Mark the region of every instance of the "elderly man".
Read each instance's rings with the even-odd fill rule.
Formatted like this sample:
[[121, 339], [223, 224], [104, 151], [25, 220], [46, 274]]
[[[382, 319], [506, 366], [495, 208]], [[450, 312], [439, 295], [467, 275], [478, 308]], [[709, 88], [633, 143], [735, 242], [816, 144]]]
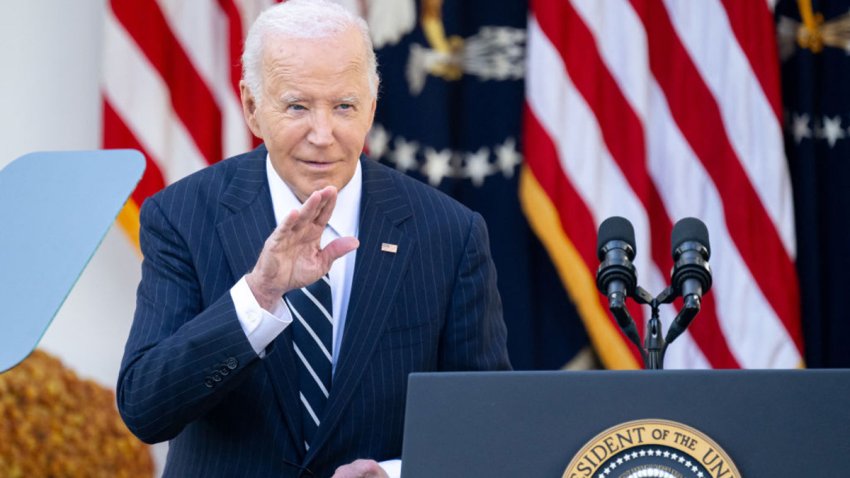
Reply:
[[439, 192], [363, 157], [361, 151], [375, 112], [378, 83], [376, 61], [365, 23], [335, 4], [319, 0], [291, 0], [263, 12], [249, 32], [243, 56], [242, 104], [247, 125], [265, 144], [252, 152], [222, 161], [171, 186], [146, 201], [141, 212], [143, 273], [137, 296], [137, 308], [118, 382], [118, 407], [130, 430], [147, 442], [171, 441], [165, 476], [386, 476], [377, 462], [400, 457], [407, 375], [416, 371], [509, 369], [505, 330], [484, 220]]

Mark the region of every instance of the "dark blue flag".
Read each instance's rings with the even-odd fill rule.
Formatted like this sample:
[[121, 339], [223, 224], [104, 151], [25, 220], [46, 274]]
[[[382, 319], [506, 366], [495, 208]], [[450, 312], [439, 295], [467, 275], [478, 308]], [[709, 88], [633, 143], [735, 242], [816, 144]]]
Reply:
[[487, 222], [509, 336], [508, 345], [513, 367], [520, 369], [548, 369], [562, 367], [589, 343], [585, 331], [547, 255], [526, 222], [518, 201], [518, 177], [521, 160], [521, 115], [524, 99], [523, 80], [527, 2], [512, 0], [387, 0], [371, 2], [367, 17], [373, 31], [382, 81], [375, 123], [367, 144], [372, 157], [443, 190], [483, 216]]
[[797, 267], [799, 273], [806, 362], [809, 367], [850, 367], [850, 348], [846, 345], [850, 334], [848, 312], [847, 287], [850, 269], [850, 255], [844, 249], [850, 236], [850, 107], [850, 0], [827, 1], [781, 0], [776, 8], [777, 27], [782, 65], [783, 100], [785, 108], [786, 145], [794, 190], [797, 238]]

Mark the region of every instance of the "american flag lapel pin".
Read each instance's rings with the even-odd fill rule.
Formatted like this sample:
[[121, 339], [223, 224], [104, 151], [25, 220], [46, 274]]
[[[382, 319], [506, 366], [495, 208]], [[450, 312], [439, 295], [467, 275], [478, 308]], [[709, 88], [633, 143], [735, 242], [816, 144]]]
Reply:
[[397, 253], [398, 249], [398, 244], [382, 243], [381, 246], [381, 250], [382, 252], [386, 252], [394, 254]]

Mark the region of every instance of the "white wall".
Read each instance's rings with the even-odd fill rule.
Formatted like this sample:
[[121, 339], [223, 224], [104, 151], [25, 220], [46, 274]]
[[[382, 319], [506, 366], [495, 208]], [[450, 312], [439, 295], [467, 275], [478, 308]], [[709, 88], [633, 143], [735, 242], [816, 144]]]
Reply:
[[[100, 58], [105, 0], [14, 0], [5, 4], [0, 20], [0, 62], [3, 72], [0, 76], [0, 168], [19, 156], [30, 151], [96, 149], [100, 146], [101, 116], [99, 96]], [[124, 344], [128, 334], [135, 303], [135, 289], [140, 277], [140, 258], [118, 227], [113, 226], [43, 338], [40, 347], [58, 356], [81, 376], [92, 379], [114, 389]], [[156, 451], [158, 462], [162, 463], [162, 446]]]
[[103, 9], [103, 2], [98, 0], [59, 2], [48, 0], [16, 0], [11, 3], [15, 6], [4, 5], [4, 12], [0, 20], [0, 62], [3, 66], [3, 73], [0, 78], [0, 165], [24, 153], [38, 149], [77, 149], [98, 147], [100, 126], [98, 95], [99, 64]]

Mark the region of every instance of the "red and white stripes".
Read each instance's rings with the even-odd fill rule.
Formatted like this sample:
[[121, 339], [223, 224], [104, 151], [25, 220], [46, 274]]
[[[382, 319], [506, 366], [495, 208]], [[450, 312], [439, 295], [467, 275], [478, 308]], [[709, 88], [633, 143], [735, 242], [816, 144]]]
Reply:
[[103, 66], [104, 148], [131, 147], [143, 151], [148, 161], [145, 176], [121, 216], [121, 222], [133, 238], [137, 235], [137, 211], [143, 200], [167, 184], [225, 157], [248, 150], [252, 144], [252, 138], [242, 118], [238, 89], [241, 47], [246, 29], [263, 8], [271, 4], [274, 0], [218, 0], [214, 2], [184, 2], [177, 0], [148, 0], [131, 2], [111, 0], [106, 10]]
[[[536, 231], [546, 243], [584, 319], [596, 347], [608, 367], [627, 368], [640, 364], [635, 348], [626, 346], [609, 318], [600, 294], [589, 288], [598, 263], [594, 252], [596, 228], [607, 216], [622, 215], [636, 225], [638, 282], [655, 294], [667, 284], [672, 264], [669, 239], [673, 222], [685, 216], [700, 217], [708, 226], [711, 238], [714, 285], [690, 331], [669, 348], [666, 364], [669, 368], [798, 367], [801, 363], [801, 351], [792, 198], [781, 133], [778, 70], [770, 7], [765, 1], [609, 0], [533, 0], [528, 29], [526, 152], [527, 167], [522, 185], [523, 205]], [[662, 310], [662, 320], [674, 317], [674, 309]], [[551, 217], [540, 212], [552, 208]]]

